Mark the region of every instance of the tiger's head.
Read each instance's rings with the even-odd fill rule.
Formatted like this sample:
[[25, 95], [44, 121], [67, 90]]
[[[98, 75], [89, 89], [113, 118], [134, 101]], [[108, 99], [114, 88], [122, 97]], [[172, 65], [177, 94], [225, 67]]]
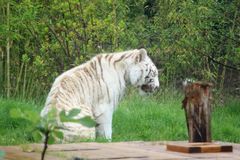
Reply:
[[135, 60], [134, 59], [135, 62], [129, 67], [129, 71], [130, 83], [138, 88], [139, 88], [140, 95], [141, 94], [151, 93], [155, 91], [159, 88], [158, 71], [158, 70], [148, 55], [147, 56], [147, 51], [144, 49], [140, 49], [134, 58]]

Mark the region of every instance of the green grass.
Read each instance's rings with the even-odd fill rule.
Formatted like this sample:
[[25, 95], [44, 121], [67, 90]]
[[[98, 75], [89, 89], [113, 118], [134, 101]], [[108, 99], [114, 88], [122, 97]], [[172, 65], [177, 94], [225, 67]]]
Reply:
[[[181, 104], [182, 96], [176, 93], [168, 94], [170, 93], [160, 94], [157, 96], [142, 97], [131, 92], [121, 103], [114, 115], [113, 124], [113, 141], [134, 141], [138, 140], [151, 141], [184, 140], [188, 139], [184, 113]], [[10, 117], [9, 112], [12, 108], [19, 108], [23, 110], [30, 110], [39, 112], [44, 104], [37, 104], [20, 100], [12, 100], [0, 99], [0, 145], [10, 145], [28, 143], [34, 142], [31, 135], [33, 127], [29, 122], [19, 119], [14, 119]], [[240, 143], [240, 139], [239, 135], [240, 131], [240, 101], [230, 97], [231, 101], [228, 101], [224, 107], [214, 107], [212, 117], [212, 134], [214, 140]]]
[[240, 144], [240, 100], [235, 99], [231, 99], [233, 100], [226, 102], [226, 105], [223, 107], [216, 107], [213, 109], [212, 118], [213, 116], [212, 121], [213, 139], [217, 140], [235, 142]]
[[116, 141], [142, 140], [150, 141], [159, 140], [182, 140], [187, 138], [187, 131], [185, 125], [185, 118], [183, 115], [183, 111], [181, 108], [181, 101], [179, 96], [175, 98], [170, 97], [167, 101], [162, 98], [158, 99], [151, 97], [143, 97], [133, 94], [128, 96], [128, 98], [123, 101], [114, 116], [113, 127], [113, 140]]
[[[137, 140], [152, 141], [179, 140], [188, 140], [187, 130], [184, 111], [181, 107], [181, 102], [183, 97], [178, 94], [174, 93], [172, 95], [167, 93], [156, 97], [142, 97], [135, 94], [128, 96], [128, 98], [123, 101], [114, 116], [113, 135], [113, 141], [124, 141]], [[240, 143], [240, 139], [239, 135], [240, 131], [240, 101], [230, 97], [231, 101], [226, 102], [226, 106], [222, 107], [215, 106], [213, 109], [212, 118], [212, 139], [218, 141], [226, 141]]]
[[18, 108], [22, 110], [30, 110], [40, 112], [40, 107], [32, 102], [25, 102], [21, 100], [8, 100], [0, 98], [0, 145], [11, 145], [29, 143], [33, 142], [32, 133], [34, 126], [33, 126], [27, 121], [23, 119], [17, 119], [11, 118], [10, 114], [10, 110], [14, 108]]

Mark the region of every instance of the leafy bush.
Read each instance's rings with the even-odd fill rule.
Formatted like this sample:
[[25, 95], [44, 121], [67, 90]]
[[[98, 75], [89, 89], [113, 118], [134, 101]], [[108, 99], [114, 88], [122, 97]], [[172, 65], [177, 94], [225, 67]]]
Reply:
[[52, 144], [56, 140], [62, 140], [64, 139], [64, 135], [62, 131], [60, 130], [64, 129], [63, 122], [70, 122], [79, 123], [85, 126], [90, 127], [95, 127], [96, 123], [89, 117], [84, 117], [80, 119], [75, 119], [74, 117], [78, 115], [81, 111], [78, 109], [74, 109], [70, 110], [68, 114], [65, 113], [65, 111], [61, 111], [59, 115], [60, 117], [60, 123], [58, 120], [58, 114], [56, 109], [52, 109], [48, 114], [43, 117], [40, 117], [38, 113], [33, 111], [24, 110], [22, 111], [18, 109], [15, 108], [10, 111], [10, 114], [12, 118], [21, 119], [28, 121], [32, 123], [32, 126], [36, 126], [33, 129], [34, 138], [37, 140], [44, 139], [44, 145], [41, 157], [42, 160], [44, 160], [45, 154], [49, 143]]

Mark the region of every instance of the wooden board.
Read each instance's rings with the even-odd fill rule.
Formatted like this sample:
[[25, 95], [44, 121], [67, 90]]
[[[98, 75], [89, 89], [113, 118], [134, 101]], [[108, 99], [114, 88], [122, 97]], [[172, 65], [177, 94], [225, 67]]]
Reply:
[[209, 153], [226, 152], [232, 152], [233, 150], [233, 149], [232, 145], [217, 143], [191, 143], [184, 142], [180, 143], [169, 143], [165, 146], [167, 146], [167, 150], [170, 151], [180, 152], [187, 153]]
[[[98, 160], [161, 160], [188, 160], [192, 159], [197, 160], [240, 160], [240, 144], [236, 144], [232, 143], [233, 148], [233, 152], [204, 153], [194, 154], [188, 154], [180, 152], [171, 152], [166, 150], [166, 144], [171, 144], [175, 143], [190, 145], [185, 141], [165, 142], [143, 142], [140, 141], [136, 142], [124, 142], [104, 143], [100, 143], [90, 142], [86, 143], [58, 144], [49, 145], [49, 149], [47, 151], [46, 160], [73, 160], [74, 157], [79, 159]], [[5, 157], [0, 160], [40, 160], [40, 157], [42, 148], [42, 144], [28, 144], [28, 148], [27, 152], [24, 152], [22, 146], [0, 146], [0, 150], [5, 151]], [[227, 144], [223, 142], [219, 142], [217, 143]]]

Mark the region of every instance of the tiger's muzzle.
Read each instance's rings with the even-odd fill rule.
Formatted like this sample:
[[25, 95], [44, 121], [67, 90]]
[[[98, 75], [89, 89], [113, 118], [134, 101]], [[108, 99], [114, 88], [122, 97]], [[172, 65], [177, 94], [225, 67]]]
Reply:
[[151, 93], [159, 89], [159, 88], [160, 87], [151, 85], [145, 84], [141, 86], [141, 88], [144, 92], [149, 93]]

